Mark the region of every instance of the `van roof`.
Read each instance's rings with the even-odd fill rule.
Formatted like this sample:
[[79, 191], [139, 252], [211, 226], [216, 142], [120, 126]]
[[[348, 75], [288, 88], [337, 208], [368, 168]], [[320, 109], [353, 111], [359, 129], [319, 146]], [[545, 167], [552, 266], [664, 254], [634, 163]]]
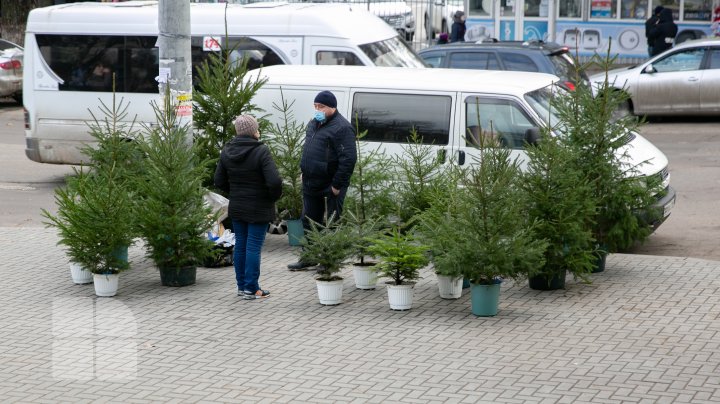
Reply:
[[503, 94], [510, 94], [520, 97], [527, 92], [544, 87], [558, 80], [556, 76], [543, 73], [456, 69], [350, 66], [295, 65], [276, 65], [252, 71], [246, 76], [249, 81], [259, 76], [268, 78], [267, 84], [303, 86], [321, 89], [328, 89], [346, 87], [362, 87], [380, 89], [409, 89], [427, 91], [461, 91]]
[[[222, 3], [191, 3], [191, 35], [225, 35], [225, 9], [227, 5], [228, 32], [239, 32], [245, 35], [286, 36], [309, 36], [346, 38], [357, 44], [374, 42], [397, 36], [397, 32], [381, 19], [359, 6], [347, 4], [309, 3], [274, 3], [268, 2], [243, 5]], [[34, 9], [29, 14], [26, 31], [30, 33], [86, 34], [118, 34], [158, 35], [158, 1], [130, 1], [114, 3], [81, 2], [64, 4]]]

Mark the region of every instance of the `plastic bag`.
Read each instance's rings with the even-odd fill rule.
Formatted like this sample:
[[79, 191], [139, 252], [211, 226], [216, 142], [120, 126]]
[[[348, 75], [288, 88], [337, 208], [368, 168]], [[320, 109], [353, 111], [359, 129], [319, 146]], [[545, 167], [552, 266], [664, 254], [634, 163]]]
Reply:
[[206, 204], [212, 208], [213, 212], [217, 212], [219, 214], [218, 219], [219, 222], [223, 220], [228, 217], [228, 212], [229, 200], [223, 196], [219, 194], [212, 192], [208, 191], [204, 196], [204, 200]]

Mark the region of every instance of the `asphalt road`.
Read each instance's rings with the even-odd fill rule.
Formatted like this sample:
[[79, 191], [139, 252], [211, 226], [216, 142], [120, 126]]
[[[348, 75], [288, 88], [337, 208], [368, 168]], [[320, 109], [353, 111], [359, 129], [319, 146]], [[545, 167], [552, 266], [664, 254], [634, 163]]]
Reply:
[[[670, 162], [671, 184], [677, 191], [677, 204], [667, 221], [642, 245], [630, 252], [645, 254], [686, 257], [720, 260], [720, 213], [717, 208], [720, 197], [720, 117], [713, 120], [703, 119], [674, 119], [656, 120], [644, 126], [640, 131], [666, 154]], [[25, 232], [44, 225], [40, 208], [55, 212], [53, 190], [64, 182], [64, 177], [72, 173], [72, 166], [40, 164], [28, 160], [24, 153], [23, 111], [21, 107], [10, 99], [0, 99], [0, 227], [21, 227]]]

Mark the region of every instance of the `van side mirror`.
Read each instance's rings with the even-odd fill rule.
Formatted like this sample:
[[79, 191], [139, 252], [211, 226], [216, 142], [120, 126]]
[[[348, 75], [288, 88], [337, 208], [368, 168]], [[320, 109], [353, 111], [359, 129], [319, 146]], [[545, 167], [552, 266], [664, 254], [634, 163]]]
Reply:
[[537, 144], [540, 139], [540, 129], [537, 127], [531, 127], [533, 128], [529, 128], [525, 131], [524, 140], [527, 144], [532, 145], [537, 145]]
[[644, 68], [643, 72], [649, 74], [656, 73], [657, 71], [653, 66], [651, 63]]

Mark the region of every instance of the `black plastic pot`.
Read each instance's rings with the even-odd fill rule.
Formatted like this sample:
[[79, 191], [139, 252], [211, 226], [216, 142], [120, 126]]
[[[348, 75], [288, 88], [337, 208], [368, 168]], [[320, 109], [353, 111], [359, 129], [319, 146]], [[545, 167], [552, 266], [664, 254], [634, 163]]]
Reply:
[[597, 254], [597, 258], [595, 262], [595, 266], [591, 272], [594, 273], [599, 273], [604, 271], [606, 262], [607, 253], [605, 252], [601, 252]]
[[540, 275], [534, 276], [529, 278], [529, 288], [536, 290], [556, 290], [565, 288], [565, 273], [560, 274], [555, 274], [551, 276], [545, 275]]
[[159, 268], [161, 280], [161, 285], [166, 286], [181, 287], [195, 284], [196, 280], [196, 266], [186, 266], [188, 267], [174, 268]]

